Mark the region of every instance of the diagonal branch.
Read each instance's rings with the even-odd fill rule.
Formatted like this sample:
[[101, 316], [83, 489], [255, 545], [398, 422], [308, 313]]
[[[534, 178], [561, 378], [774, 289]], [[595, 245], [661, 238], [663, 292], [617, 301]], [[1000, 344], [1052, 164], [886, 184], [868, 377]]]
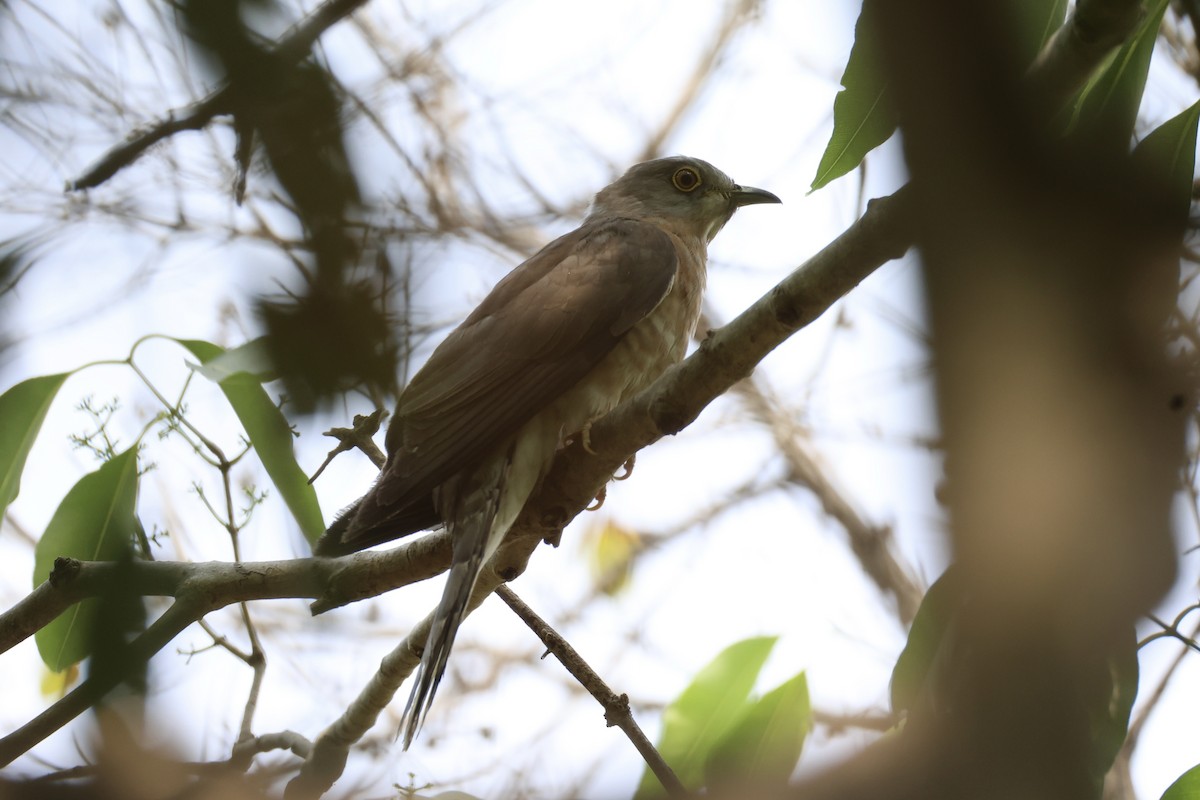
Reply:
[[[232, 89], [227, 85], [214, 91], [205, 98], [180, 111], [170, 111], [164, 118], [146, 128], [132, 132], [124, 142], [113, 147], [76, 179], [67, 182], [66, 191], [82, 191], [101, 185], [123, 168], [130, 165], [154, 145], [180, 132], [200, 130], [207, 126], [216, 116], [231, 113]], [[322, 34], [335, 24], [366, 3], [367, 0], [328, 0], [324, 4], [295, 26], [276, 45], [275, 52], [287, 60], [297, 61], [305, 57]]]
[[[113, 670], [102, 675], [92, 674], [60, 700], [18, 729], [0, 739], [0, 767], [5, 766], [101, 700], [106, 694], [117, 686], [121, 678], [120, 670]], [[164, 647], [190, 624], [205, 613], [201, 608], [205, 602], [199, 595], [176, 601], [169, 609], [128, 645], [128, 664], [143, 663]]]
[[[578, 441], [560, 454], [538, 493], [531, 498], [500, 548], [481, 574], [470, 602], [468, 614], [501, 584], [519, 577], [537, 546], [554, 537], [589, 504], [601, 488], [630, 456], [663, 436], [683, 429], [713, 400], [751, 372], [759, 361], [796, 331], [810, 323], [883, 263], [906, 252], [910, 238], [907, 225], [907, 191], [871, 202], [865, 215], [834, 241], [724, 328], [711, 333], [692, 356], [666, 373], [650, 387], [591, 426], [590, 453]], [[380, 668], [347, 711], [316, 739], [311, 757], [288, 788], [288, 797], [314, 796], [325, 792], [343, 772], [351, 746], [366, 733], [419, 662], [432, 617], [425, 618], [382, 661]], [[448, 546], [440, 568], [449, 566]]]
[[749, 374], [766, 355], [797, 331], [814, 320], [882, 264], [905, 253], [910, 243], [908, 189], [891, 196], [871, 201], [865, 214], [841, 235], [725, 327], [709, 333], [695, 353], [665, 373], [656, 383], [591, 426], [590, 434], [591, 455], [577, 441], [560, 454], [539, 492], [529, 501], [509, 536], [510, 540], [524, 536], [543, 537], [548, 529], [558, 529], [580, 512], [631, 455], [665, 435], [675, 434], [693, 421], [707, 405]]
[[668, 794], [673, 797], [687, 796], [687, 790], [633, 718], [628, 696], [624, 694], [618, 696], [566, 640], [505, 585], [496, 589], [499, 596], [538, 637], [568, 671], [603, 707], [607, 725], [619, 727], [629, 738]]
[[661, 155], [661, 149], [667, 140], [678, 128], [681, 122], [696, 104], [697, 99], [708, 85], [709, 81], [739, 31], [757, 16], [761, 0], [730, 0], [723, 16], [707, 47], [702, 51], [685, 85], [666, 115], [647, 139], [640, 152], [640, 160], [649, 160]]
[[924, 593], [909, 567], [897, 554], [893, 546], [893, 532], [889, 525], [872, 522], [857, 509], [850, 498], [838, 487], [821, 464], [811, 444], [792, 420], [777, 409], [763, 382], [755, 376], [736, 384], [732, 389], [741, 399], [748, 411], [768, 428], [788, 468], [787, 483], [808, 490], [819, 502], [824, 513], [837, 522], [845, 532], [851, 550], [864, 571], [880, 590], [894, 597], [898, 619], [906, 626], [912, 623]]
[[[706, 337], [697, 352], [591, 428], [592, 455], [576, 443], [561, 454], [537, 496], [531, 499], [477, 587], [487, 592], [520, 574], [537, 544], [583, 510], [613, 473], [637, 450], [685, 427], [715, 398], [749, 374], [757, 363], [794, 332], [811, 322], [882, 264], [905, 253], [912, 242], [911, 191], [907, 186], [892, 196], [872, 201], [863, 217], [731, 323]], [[137, 572], [159, 581], [146, 594], [170, 594], [186, 578], [165, 579], [163, 572], [178, 571], [189, 579], [203, 572], [216, 579], [221, 592], [214, 607], [257, 597], [315, 597], [314, 614], [443, 571], [449, 563], [450, 547], [445, 533], [427, 536], [386, 553], [358, 554], [334, 561], [318, 559], [274, 564], [268, 570], [252, 564], [235, 565], [237, 576], [221, 574], [222, 564], [136, 564]], [[45, 583], [0, 617], [0, 651], [27, 637], [89, 591], [62, 592]], [[1067, 94], [1073, 82], [1053, 73], [1065, 69], [1063, 59], [1041, 58], [1030, 76]], [[1082, 1], [1068, 25], [1079, 24], [1088, 10], [1113, 4], [1113, 0]], [[347, 749], [358, 738], [352, 734], [339, 738], [336, 749]], [[328, 2], [321, 10], [345, 7], [348, 14], [354, 2]], [[397, 567], [393, 572], [377, 570], [379, 558]], [[102, 571], [106, 565], [82, 565], [86, 571]], [[1091, 53], [1097, 64], [1104, 52]]]

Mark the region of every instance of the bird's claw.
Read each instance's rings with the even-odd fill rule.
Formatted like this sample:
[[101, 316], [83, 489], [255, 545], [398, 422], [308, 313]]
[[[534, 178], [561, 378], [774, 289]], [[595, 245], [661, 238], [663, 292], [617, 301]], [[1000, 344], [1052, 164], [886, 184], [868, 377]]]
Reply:
[[593, 503], [586, 507], [584, 511], [594, 511], [599, 509], [603, 504], [606, 498], [606, 487], [602, 486], [594, 499]]
[[593, 450], [590, 443], [590, 429], [593, 422], [589, 421], [583, 427], [580, 432], [581, 441], [581, 445], [586, 452], [592, 455], [597, 455], [596, 451]]
[[613, 480], [619, 481], [623, 481], [629, 478], [632, 474], [636, 459], [636, 453], [627, 459], [622, 466], [623, 473], [619, 474], [614, 474]]

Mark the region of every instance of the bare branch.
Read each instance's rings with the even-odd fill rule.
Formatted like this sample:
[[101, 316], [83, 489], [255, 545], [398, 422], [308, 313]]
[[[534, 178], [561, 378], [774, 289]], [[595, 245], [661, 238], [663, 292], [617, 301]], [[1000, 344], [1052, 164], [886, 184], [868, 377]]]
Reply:
[[525, 534], [542, 537], [548, 528], [561, 527], [588, 504], [603, 484], [639, 449], [690, 424], [708, 404], [750, 373], [760, 360], [799, 329], [810, 323], [883, 263], [906, 252], [910, 239], [907, 223], [907, 189], [894, 195], [871, 202], [865, 215], [831, 243], [726, 326], [709, 334], [694, 354], [666, 372], [656, 383], [591, 426], [590, 434], [591, 455], [578, 441], [561, 453], [540, 491], [526, 506], [510, 536]]
[[[73, 690], [29, 722], [0, 739], [0, 767], [5, 766], [95, 704], [118, 684], [120, 677], [115, 670], [106, 676], [91, 675]], [[203, 601], [198, 595], [176, 602], [129, 645], [128, 664], [143, 663], [164, 647], [185, 628], [200, 616], [199, 609]]]
[[317, 558], [245, 563], [212, 562], [194, 563], [159, 561], [136, 561], [122, 566], [114, 562], [82, 562], [72, 559], [58, 559], [49, 579], [12, 607], [0, 614], [0, 653], [23, 641], [79, 600], [100, 595], [118, 573], [132, 585], [132, 590], [139, 595], [182, 598], [191, 593], [204, 595], [206, 604], [196, 619], [216, 609], [235, 603], [262, 599], [315, 598], [314, 614], [431, 577], [443, 571], [449, 562], [450, 544], [445, 534], [433, 533], [384, 552], [359, 553], [338, 559]]
[[[230, 86], [224, 86], [200, 101], [179, 112], [169, 112], [166, 118], [142, 130], [132, 132], [125, 142], [113, 147], [79, 177], [66, 183], [66, 191], [81, 191], [99, 186], [125, 167], [131, 164], [150, 148], [161, 141], [182, 131], [200, 130], [207, 126], [216, 116], [229, 113], [232, 96]], [[276, 46], [275, 52], [288, 60], [297, 61], [306, 56], [316, 41], [326, 30], [364, 4], [367, 0], [329, 0], [286, 34]]]
[[898, 619], [907, 626], [914, 617], [924, 592], [912, 576], [910, 567], [903, 564], [892, 548], [892, 531], [888, 525], [869, 523], [828, 476], [797, 425], [790, 416], [779, 411], [760, 379], [752, 377], [734, 385], [732, 391], [741, 397], [749, 411], [768, 428], [787, 464], [789, 482], [810, 491], [817, 499], [823, 510], [845, 530], [852, 551], [866, 573], [881, 590], [895, 598]]
[[658, 128], [648, 137], [637, 160], [648, 160], [658, 156], [665, 142], [679, 126], [689, 110], [693, 107], [739, 30], [754, 17], [760, 5], [760, 0], [732, 0], [727, 4], [725, 13], [710, 43], [701, 54], [686, 83], [667, 115], [659, 124]]
[[617, 695], [566, 640], [542, 619], [507, 586], [497, 588], [497, 594], [538, 637], [568, 671], [604, 708], [606, 725], [620, 727], [671, 797], [687, 796], [687, 790], [633, 718], [627, 694]]

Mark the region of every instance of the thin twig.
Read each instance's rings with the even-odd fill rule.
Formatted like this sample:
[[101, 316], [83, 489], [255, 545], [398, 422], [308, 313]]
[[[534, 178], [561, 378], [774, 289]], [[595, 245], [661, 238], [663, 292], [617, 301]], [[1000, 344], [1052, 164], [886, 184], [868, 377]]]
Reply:
[[892, 529], [887, 525], [871, 523], [855, 508], [850, 498], [837, 487], [811, 449], [811, 445], [791, 416], [780, 412], [772, 394], [760, 377], [753, 376], [732, 386], [732, 391], [740, 397], [748, 410], [769, 430], [788, 467], [788, 481], [807, 490], [816, 497], [823, 511], [843, 528], [849, 541], [851, 550], [868, 576], [878, 588], [894, 598], [898, 619], [905, 625], [911, 624], [924, 593], [912, 575], [912, 571], [894, 551]]
[[633, 718], [628, 696], [624, 694], [617, 695], [566, 640], [542, 619], [507, 586], [503, 585], [496, 589], [496, 593], [538, 637], [582, 687], [590, 693], [602, 707], [607, 725], [619, 727], [627, 736], [669, 795], [676, 797], [687, 796], [687, 790]]
[[672, 135], [686, 115], [692, 109], [739, 30], [754, 17], [761, 0], [731, 0], [726, 7], [725, 13], [709, 44], [701, 53], [685, 85], [670, 110], [647, 140], [641, 151], [639, 161], [652, 159], [661, 155], [661, 149], [666, 140]]
[[1133, 720], [1128, 729], [1125, 747], [1131, 751], [1135, 746], [1146, 722], [1164, 694], [1169, 683], [1182, 663], [1184, 659], [1195, 646], [1196, 637], [1200, 637], [1200, 623], [1196, 624], [1190, 638], [1190, 645], [1182, 648], [1148, 697], [1143, 703], [1137, 717]]
[[[154, 145], [179, 132], [204, 129], [217, 115], [229, 113], [233, 93], [229, 86], [223, 86], [204, 99], [182, 110], [169, 112], [165, 118], [142, 130], [132, 132], [125, 142], [113, 147], [79, 177], [67, 182], [66, 189], [70, 191], [81, 191], [99, 186], [125, 167], [130, 165]], [[275, 52], [286, 59], [296, 61], [306, 56], [318, 38], [333, 25], [364, 4], [367, 0], [329, 0], [285, 35], [275, 48]]]

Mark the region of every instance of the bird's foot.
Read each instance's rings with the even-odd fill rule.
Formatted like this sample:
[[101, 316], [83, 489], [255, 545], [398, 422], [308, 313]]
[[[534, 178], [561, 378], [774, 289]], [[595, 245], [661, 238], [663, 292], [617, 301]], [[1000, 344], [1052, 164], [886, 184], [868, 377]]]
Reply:
[[585, 511], [594, 511], [599, 509], [603, 504], [606, 498], [606, 487], [602, 486], [591, 504], [585, 508]]
[[592, 455], [597, 455], [596, 451], [593, 450], [590, 443], [590, 429], [592, 425], [592, 421], [588, 421], [580, 431], [581, 445], [586, 452]]
[[613, 480], [619, 481], [623, 481], [629, 478], [632, 474], [636, 459], [636, 454], [630, 456], [622, 466], [623, 473], [613, 475]]

